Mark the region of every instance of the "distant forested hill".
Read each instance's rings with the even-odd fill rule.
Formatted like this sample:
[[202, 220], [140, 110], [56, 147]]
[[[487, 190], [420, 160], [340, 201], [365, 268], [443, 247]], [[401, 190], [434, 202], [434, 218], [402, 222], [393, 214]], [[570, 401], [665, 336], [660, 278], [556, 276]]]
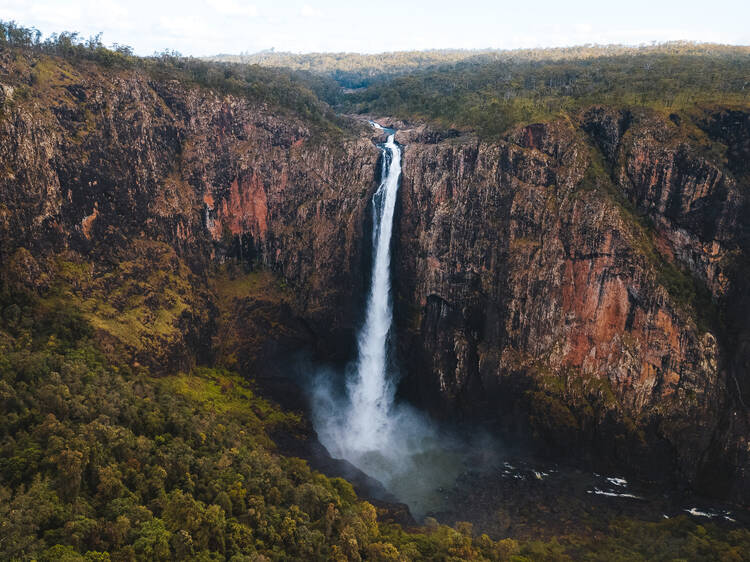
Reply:
[[348, 111], [385, 114], [406, 118], [435, 121], [444, 126], [470, 127], [487, 136], [498, 135], [514, 124], [548, 119], [594, 104], [621, 106], [646, 106], [670, 112], [687, 109], [698, 104], [725, 104], [745, 106], [750, 102], [750, 48], [677, 44], [657, 48], [612, 50], [608, 55], [605, 50], [582, 49], [579, 56], [560, 56], [548, 59], [531, 55], [487, 62], [481, 59], [467, 60], [452, 66], [407, 74], [348, 95], [344, 103]]
[[[441, 50], [400, 52], [369, 55], [346, 53], [317, 53], [300, 55], [288, 53], [263, 52], [250, 55], [220, 55], [211, 59], [284, 68], [294, 71], [298, 80], [305, 80], [323, 99], [343, 112], [385, 114], [401, 118], [432, 121], [440, 125], [475, 129], [485, 136], [497, 135], [516, 123], [548, 119], [590, 104], [643, 105], [672, 112], [702, 103], [714, 103], [744, 105], [750, 103], [750, 47], [672, 42], [638, 47], [616, 45], [506, 51]], [[330, 84], [333, 79], [341, 88], [336, 93]]]
[[486, 50], [470, 50], [442, 49], [441, 50], [413, 51], [373, 54], [345, 53], [320, 53], [298, 54], [285, 52], [263, 51], [258, 53], [234, 55], [222, 54], [206, 58], [211, 61], [250, 64], [304, 71], [332, 78], [342, 86], [349, 89], [366, 87], [374, 82], [383, 81], [390, 77], [437, 66], [454, 64], [467, 59], [493, 60], [499, 55], [500, 51]]
[[269, 50], [248, 54], [221, 54], [204, 58], [209, 61], [248, 64], [304, 71], [333, 78], [343, 87], [351, 89], [365, 87], [388, 78], [413, 72], [448, 67], [460, 63], [483, 64], [495, 62], [515, 63], [572, 61], [606, 57], [661, 55], [683, 55], [713, 57], [734, 57], [748, 54], [748, 48], [714, 44], [680, 41], [644, 46], [603, 45], [588, 45], [572, 47], [506, 50], [488, 49], [438, 49], [419, 51], [404, 51], [373, 54], [347, 53], [311, 53], [299, 54]]

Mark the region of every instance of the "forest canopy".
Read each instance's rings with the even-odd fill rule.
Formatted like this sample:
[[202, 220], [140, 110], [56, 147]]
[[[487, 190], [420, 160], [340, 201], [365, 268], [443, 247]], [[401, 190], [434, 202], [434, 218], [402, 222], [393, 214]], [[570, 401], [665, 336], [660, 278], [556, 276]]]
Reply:
[[605, 55], [607, 50], [584, 50], [580, 58], [557, 57], [551, 60], [529, 56], [490, 62], [464, 61], [450, 67], [416, 72], [375, 84], [347, 95], [341, 103], [347, 111], [389, 115], [406, 119], [434, 121], [443, 126], [468, 127], [488, 136], [498, 135], [517, 123], [546, 120], [595, 104], [618, 106], [646, 106], [670, 112], [701, 104], [746, 105], [750, 104], [750, 49], [743, 47], [698, 47], [689, 43], [642, 50], [626, 50]]
[[588, 45], [566, 48], [503, 50], [440, 50], [385, 53], [374, 55], [350, 53], [321, 53], [301, 54], [266, 52], [242, 55], [219, 55], [209, 59], [289, 69], [337, 82], [338, 91], [328, 84], [318, 93], [340, 112], [385, 115], [410, 120], [434, 122], [438, 126], [474, 129], [484, 136], [497, 136], [515, 124], [550, 119], [592, 104], [623, 106], [640, 105], [671, 112], [690, 107], [700, 103], [746, 105], [750, 102], [750, 47], [697, 43], [680, 41], [641, 46], [605, 45]]
[[475, 64], [486, 64], [496, 62], [554, 62], [580, 60], [595, 58], [661, 54], [674, 55], [708, 56], [707, 57], [748, 55], [748, 48], [714, 44], [676, 41], [667, 43], [636, 46], [614, 45], [585, 45], [572, 47], [505, 50], [489, 49], [474, 50], [462, 49], [436, 49], [421, 51], [406, 51], [371, 54], [349, 53], [310, 53], [298, 54], [271, 50], [237, 55], [223, 54], [205, 58], [212, 61], [251, 64], [305, 71], [334, 78], [344, 88], [361, 88], [397, 76], [413, 72], [445, 68], [464, 62]]

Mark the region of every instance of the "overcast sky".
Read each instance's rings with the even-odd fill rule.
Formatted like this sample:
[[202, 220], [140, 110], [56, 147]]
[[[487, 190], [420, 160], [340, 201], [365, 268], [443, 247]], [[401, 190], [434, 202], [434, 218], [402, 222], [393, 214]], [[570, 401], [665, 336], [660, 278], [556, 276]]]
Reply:
[[59, 30], [79, 31], [86, 37], [102, 31], [104, 44], [120, 43], [132, 46], [139, 55], [148, 55], [168, 49], [195, 56], [223, 53], [253, 52], [271, 48], [292, 52], [333, 51], [379, 52], [398, 50], [440, 48], [513, 48], [615, 43], [636, 44], [682, 39], [750, 45], [750, 0], [618, 0], [614, 2], [603, 0], [516, 0], [512, 2], [483, 0], [386, 0], [367, 2], [351, 0], [164, 0], [0, 0], [0, 19], [16, 21], [25, 26], [36, 27], [46, 35]]

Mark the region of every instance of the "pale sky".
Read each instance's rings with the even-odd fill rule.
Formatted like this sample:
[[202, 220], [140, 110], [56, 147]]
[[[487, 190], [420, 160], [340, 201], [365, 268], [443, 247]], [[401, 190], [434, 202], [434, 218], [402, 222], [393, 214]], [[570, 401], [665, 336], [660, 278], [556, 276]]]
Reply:
[[366, 2], [351, 0], [49, 0], [0, 0], [0, 19], [39, 29], [45, 36], [60, 30], [78, 31], [86, 37], [102, 31], [104, 44], [119, 43], [129, 45], [141, 56], [168, 49], [195, 56], [228, 53], [253, 52], [273, 47], [278, 51], [308, 52], [315, 51], [352, 51], [369, 53], [399, 50], [442, 48], [525, 48], [617, 43], [633, 45], [679, 39], [750, 45], [750, 0], [573, 0], [499, 0], [385, 0]]

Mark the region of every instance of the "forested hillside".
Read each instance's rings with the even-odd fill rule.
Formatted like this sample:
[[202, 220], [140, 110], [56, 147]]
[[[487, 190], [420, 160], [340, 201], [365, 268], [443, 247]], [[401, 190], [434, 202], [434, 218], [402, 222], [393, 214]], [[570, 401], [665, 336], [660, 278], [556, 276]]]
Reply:
[[484, 136], [496, 136], [516, 124], [548, 120], [594, 104], [617, 106], [646, 106], [667, 112], [688, 109], [698, 104], [750, 105], [750, 48], [742, 47], [699, 46], [678, 44], [649, 49], [588, 49], [531, 53], [489, 61], [479, 58], [435, 69], [410, 73], [347, 95], [341, 105], [347, 111], [390, 115], [407, 119], [432, 121], [442, 126], [474, 129]]
[[208, 57], [210, 61], [230, 63], [238, 63], [288, 69], [314, 74], [332, 79], [341, 86], [348, 89], [361, 88], [377, 82], [382, 82], [391, 77], [436, 66], [453, 64], [468, 59], [494, 60], [498, 56], [495, 51], [449, 50], [430, 50], [373, 54], [345, 53], [321, 53], [299, 54], [269, 51], [238, 55], [224, 54]]
[[672, 42], [636, 47], [615, 45], [505, 51], [497, 50], [441, 50], [385, 53], [374, 55], [350, 53], [320, 53], [302, 54], [267, 52], [242, 55], [218, 55], [207, 60], [287, 69], [306, 82], [326, 101], [342, 112], [387, 115], [415, 121], [430, 121], [439, 126], [474, 129], [483, 135], [496, 137], [515, 124], [547, 120], [596, 103], [623, 106], [647, 106], [666, 111], [686, 109], [700, 103], [749, 105], [750, 101], [750, 48], [686, 42]]
[[[0, 22], [0, 47], [17, 57], [19, 61], [44, 55], [55, 56], [77, 64], [93, 63], [103, 71], [122, 71], [127, 70], [140, 72], [158, 81], [176, 80], [185, 85], [198, 86], [222, 93], [243, 96], [257, 104], [266, 104], [278, 112], [285, 113], [304, 119], [322, 131], [336, 131], [344, 122], [338, 120], [333, 112], [311, 89], [317, 89], [322, 95], [330, 84], [314, 76], [282, 69], [270, 69], [257, 65], [213, 63], [194, 58], [181, 57], [178, 53], [167, 51], [151, 57], [134, 57], [131, 47], [116, 45], [107, 48], [101, 40], [101, 34], [84, 40], [78, 33], [62, 32], [43, 39], [38, 30], [23, 27], [13, 22]], [[21, 87], [16, 95], [25, 97], [27, 89], [35, 86], [34, 81]], [[18, 74], [10, 79], [20, 77], [21, 64]]]

